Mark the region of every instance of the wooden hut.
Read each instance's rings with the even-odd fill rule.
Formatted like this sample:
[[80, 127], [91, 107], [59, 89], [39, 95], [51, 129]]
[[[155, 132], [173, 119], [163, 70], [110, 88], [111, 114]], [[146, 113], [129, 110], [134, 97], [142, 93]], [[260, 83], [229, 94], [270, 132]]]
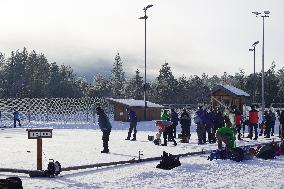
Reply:
[[[144, 100], [126, 99], [118, 99], [108, 98], [108, 99], [114, 106], [114, 120], [117, 121], [128, 121], [128, 113], [129, 109], [131, 109], [136, 112], [137, 117], [139, 121], [144, 120], [144, 110], [145, 104]], [[147, 105], [146, 118], [147, 121], [155, 120], [159, 120], [161, 116], [161, 110], [163, 106], [158, 104], [147, 101]]]
[[212, 102], [213, 107], [222, 106], [230, 107], [234, 106], [240, 110], [243, 111], [243, 105], [244, 105], [247, 98], [251, 96], [250, 95], [244, 91], [233, 86], [227, 85], [223, 85], [219, 84], [214, 87], [211, 92]]

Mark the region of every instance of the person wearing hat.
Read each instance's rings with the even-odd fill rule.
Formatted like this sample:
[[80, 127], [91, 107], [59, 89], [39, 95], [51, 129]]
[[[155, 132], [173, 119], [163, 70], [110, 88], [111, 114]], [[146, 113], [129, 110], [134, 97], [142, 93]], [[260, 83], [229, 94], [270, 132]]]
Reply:
[[100, 152], [103, 153], [109, 153], [109, 148], [108, 144], [109, 138], [111, 131], [112, 126], [111, 125], [109, 120], [103, 109], [101, 107], [97, 107], [96, 110], [98, 117], [98, 123], [99, 127], [103, 133], [102, 139], [103, 141], [103, 147], [104, 149]]

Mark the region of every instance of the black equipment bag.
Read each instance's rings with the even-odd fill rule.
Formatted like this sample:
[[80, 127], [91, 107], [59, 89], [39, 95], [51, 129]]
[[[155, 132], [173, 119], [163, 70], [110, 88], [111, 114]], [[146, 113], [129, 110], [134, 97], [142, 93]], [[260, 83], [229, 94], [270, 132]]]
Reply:
[[9, 177], [5, 179], [0, 179], [0, 189], [23, 189], [22, 184], [22, 182], [20, 178], [18, 177]]
[[269, 145], [264, 145], [266, 146], [262, 146], [259, 150], [256, 155], [256, 157], [261, 158], [266, 160], [269, 159], [274, 159], [276, 154], [275, 150], [274, 150], [273, 146]]

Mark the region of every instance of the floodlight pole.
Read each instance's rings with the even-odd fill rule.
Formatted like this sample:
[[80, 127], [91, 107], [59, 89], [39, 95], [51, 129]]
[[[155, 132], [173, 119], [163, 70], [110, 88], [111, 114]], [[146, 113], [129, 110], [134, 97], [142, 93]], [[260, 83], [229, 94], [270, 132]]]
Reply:
[[144, 12], [144, 16], [139, 18], [140, 19], [144, 19], [145, 21], [145, 49], [144, 47], [145, 53], [144, 51], [145, 55], [144, 53], [145, 58], [144, 56], [145, 66], [144, 64], [145, 69], [144, 72], [145, 70], [144, 77], [144, 88], [143, 86], [144, 92], [144, 100], [145, 104], [144, 109], [144, 118], [145, 122], [147, 119], [147, 115], [146, 117], [147, 111], [147, 92], [146, 94], [147, 86], [146, 71], [146, 60], [147, 62], [146, 57], [146, 21], [148, 17], [146, 13], [147, 9], [153, 6], [154, 5], [149, 5], [143, 8]]
[[[262, 31], [263, 29], [263, 34], [262, 38], [263, 36], [262, 45], [262, 118], [264, 117], [265, 105], [264, 90], [264, 21], [266, 17], [270, 17], [267, 15], [271, 13], [268, 11], [264, 11], [264, 13], [265, 14], [261, 15], [263, 23], [262, 24], [263, 26]], [[251, 12], [257, 16], [260, 14], [261, 14], [263, 13], [255, 12]]]
[[260, 17], [264, 18], [263, 19], [263, 33], [262, 48], [262, 117], [264, 116], [265, 104], [264, 89], [264, 21], [266, 17], [270, 17], [266, 15], [264, 15]]
[[[256, 79], [255, 68], [255, 45], [254, 47], [254, 51], [253, 49], [254, 55], [254, 80], [256, 83]], [[255, 92], [256, 94], [255, 88], [256, 88], [254, 84], [253, 98], [253, 104], [255, 101]]]
[[[255, 49], [256, 45], [260, 42], [258, 41], [257, 41], [252, 45], [253, 47], [253, 49], [249, 49], [249, 51], [253, 51], [254, 53], [254, 71], [253, 80], [256, 84], [256, 77], [255, 66], [256, 68], [255, 63]], [[255, 96], [256, 90], [255, 92], [256, 87], [255, 89], [255, 83], [253, 86], [253, 98], [252, 102], [255, 103]]]

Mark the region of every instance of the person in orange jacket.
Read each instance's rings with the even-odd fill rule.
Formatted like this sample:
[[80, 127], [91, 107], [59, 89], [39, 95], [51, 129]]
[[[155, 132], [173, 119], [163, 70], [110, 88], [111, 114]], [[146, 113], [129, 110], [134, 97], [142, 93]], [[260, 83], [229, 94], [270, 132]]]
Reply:
[[249, 128], [250, 126], [249, 133], [249, 138], [252, 139], [253, 135], [253, 129], [255, 133], [255, 136], [253, 140], [257, 140], [258, 136], [258, 121], [259, 117], [258, 116], [258, 112], [255, 108], [255, 106], [250, 107], [253, 109], [249, 111]]

